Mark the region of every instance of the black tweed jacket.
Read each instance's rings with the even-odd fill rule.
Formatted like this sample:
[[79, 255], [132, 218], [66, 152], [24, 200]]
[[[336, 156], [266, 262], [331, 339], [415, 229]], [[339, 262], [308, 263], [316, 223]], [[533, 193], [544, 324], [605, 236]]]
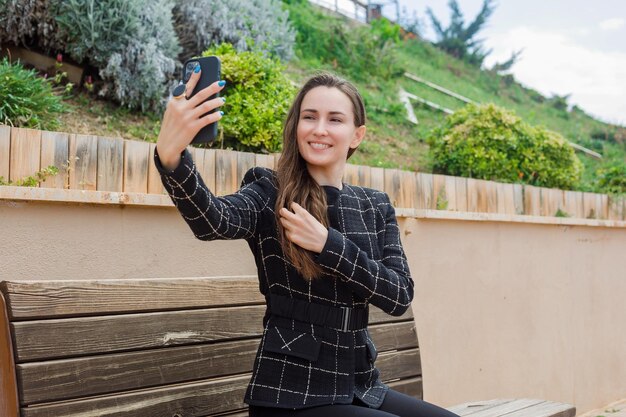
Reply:
[[[154, 157], [164, 185], [176, 207], [197, 238], [203, 240], [228, 239], [245, 239], [252, 250], [258, 270], [260, 291], [267, 297], [278, 295], [338, 307], [366, 307], [370, 303], [392, 315], [402, 315], [410, 305], [413, 295], [413, 283], [402, 246], [394, 209], [385, 193], [371, 189], [343, 184], [343, 188], [326, 187], [329, 204], [328, 212], [330, 223], [328, 238], [323, 251], [315, 258], [326, 272], [325, 276], [310, 282], [303, 279], [296, 269], [285, 258], [278, 240], [274, 209], [277, 192], [273, 171], [265, 168], [253, 168], [246, 173], [239, 191], [223, 197], [216, 197], [207, 188], [195, 167], [190, 152], [184, 151], [180, 165], [170, 173], [162, 167], [156, 151]], [[377, 353], [367, 329], [346, 331], [268, 314], [264, 317], [264, 333], [257, 353], [251, 378], [244, 401], [254, 405], [295, 409], [330, 404], [350, 404], [355, 396], [373, 408], [380, 408], [388, 388], [380, 380], [375, 364]]]

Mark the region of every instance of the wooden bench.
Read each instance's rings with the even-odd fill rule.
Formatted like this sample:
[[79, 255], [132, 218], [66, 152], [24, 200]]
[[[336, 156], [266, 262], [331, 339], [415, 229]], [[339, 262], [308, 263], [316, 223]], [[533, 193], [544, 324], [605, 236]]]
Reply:
[[[137, 279], [84, 281], [3, 281], [0, 285], [0, 358], [1, 416], [44, 417], [112, 416], [171, 417], [212, 416], [221, 415], [248, 416], [243, 399], [260, 338], [265, 307], [256, 277], [231, 277], [226, 278]], [[422, 379], [418, 342], [411, 310], [401, 317], [393, 317], [372, 306], [370, 313], [370, 333], [380, 353], [377, 361], [383, 380], [395, 389], [422, 399]], [[576, 410], [570, 405], [534, 400], [499, 400], [479, 403], [470, 403], [451, 408], [460, 415], [472, 417], [495, 417], [505, 414], [509, 417], [572, 417]], [[537, 413], [523, 414], [533, 408]]]

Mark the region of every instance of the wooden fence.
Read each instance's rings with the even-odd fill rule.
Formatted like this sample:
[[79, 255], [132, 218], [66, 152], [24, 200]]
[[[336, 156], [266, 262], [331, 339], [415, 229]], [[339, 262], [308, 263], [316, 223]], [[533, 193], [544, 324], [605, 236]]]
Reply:
[[[0, 125], [0, 177], [13, 181], [32, 175], [41, 169], [53, 165], [59, 168], [59, 174], [45, 180], [39, 187], [119, 192], [159, 194], [165, 193], [152, 159], [155, 144], [151, 143], [98, 136], [33, 130]], [[626, 198], [609, 198], [603, 194], [570, 191], [449, 176], [364, 166], [348, 165], [344, 182], [387, 191], [395, 207], [542, 216], [564, 215], [577, 218], [624, 220], [626, 212]], [[246, 171], [253, 166], [275, 167], [277, 156], [232, 151], [190, 148], [199, 171], [209, 188], [220, 196], [237, 190]]]

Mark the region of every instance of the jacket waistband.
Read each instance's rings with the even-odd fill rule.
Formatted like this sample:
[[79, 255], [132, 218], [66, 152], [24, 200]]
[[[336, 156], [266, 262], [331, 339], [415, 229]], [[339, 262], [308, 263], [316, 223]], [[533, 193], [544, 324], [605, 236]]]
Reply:
[[336, 329], [344, 332], [365, 329], [368, 324], [368, 308], [359, 308], [337, 307], [309, 302], [289, 297], [270, 294], [267, 298], [269, 308], [272, 315], [289, 318], [304, 322]]

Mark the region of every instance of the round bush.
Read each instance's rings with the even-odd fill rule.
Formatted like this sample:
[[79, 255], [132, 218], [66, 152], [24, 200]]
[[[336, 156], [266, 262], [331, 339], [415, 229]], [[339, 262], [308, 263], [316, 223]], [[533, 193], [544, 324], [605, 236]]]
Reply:
[[469, 105], [447, 117], [444, 126], [433, 130], [427, 139], [432, 159], [434, 172], [451, 175], [505, 182], [519, 182], [537, 186], [573, 189], [579, 184], [582, 168], [582, 164], [576, 156], [573, 149], [559, 134], [540, 127], [534, 127], [524, 122], [513, 113], [492, 104], [484, 105]]
[[597, 168], [595, 184], [596, 191], [602, 193], [626, 195], [626, 163], [623, 161], [616, 160]]
[[38, 76], [34, 70], [26, 70], [20, 63], [10, 63], [6, 57], [0, 61], [0, 123], [15, 126], [51, 130], [59, 126], [58, 115], [66, 110], [66, 106], [62, 103], [62, 98], [54, 94], [52, 87], [49, 81]]
[[245, 51], [237, 52], [231, 44], [227, 43], [207, 49], [202, 56], [216, 55], [220, 58], [222, 67], [221, 74], [227, 85], [221, 94], [227, 99], [223, 108], [225, 115], [219, 124], [227, 145], [239, 150], [269, 152], [275, 152], [281, 149], [283, 123], [294, 96], [295, 89], [284, 75], [284, 66], [276, 59], [266, 57], [260, 52]]

